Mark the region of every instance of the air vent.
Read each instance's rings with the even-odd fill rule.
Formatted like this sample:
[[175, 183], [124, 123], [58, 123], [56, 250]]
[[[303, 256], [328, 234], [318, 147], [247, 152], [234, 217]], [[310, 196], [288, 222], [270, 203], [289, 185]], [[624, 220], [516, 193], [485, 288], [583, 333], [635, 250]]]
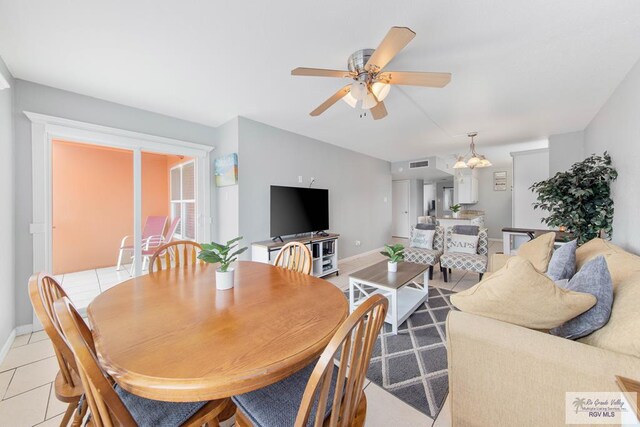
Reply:
[[410, 162], [409, 166], [411, 170], [412, 169], [417, 168], [422, 168], [429, 167], [429, 162], [428, 160], [424, 160], [422, 161]]

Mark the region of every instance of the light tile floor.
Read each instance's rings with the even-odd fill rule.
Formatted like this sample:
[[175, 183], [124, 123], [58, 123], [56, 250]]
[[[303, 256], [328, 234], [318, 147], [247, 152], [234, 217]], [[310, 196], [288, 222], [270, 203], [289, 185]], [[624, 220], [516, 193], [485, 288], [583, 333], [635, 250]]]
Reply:
[[[59, 425], [66, 407], [54, 397], [53, 383], [58, 369], [51, 342], [42, 330], [16, 338], [7, 356], [0, 364], [0, 426], [50, 426]], [[367, 427], [388, 426], [450, 426], [450, 415], [447, 403], [435, 421], [405, 403], [375, 384], [367, 381], [365, 390], [368, 400]], [[114, 267], [64, 275], [59, 279], [76, 304], [86, 306], [95, 296], [120, 282], [129, 278], [128, 271], [116, 272]], [[347, 289], [349, 273], [383, 259], [379, 253], [371, 253], [340, 263], [340, 274], [327, 279], [342, 289]], [[431, 285], [460, 291], [474, 285], [479, 280], [477, 275], [454, 270], [453, 279], [448, 283], [444, 283], [440, 272], [436, 270]], [[490, 253], [501, 250], [500, 242], [491, 242]], [[234, 425], [231, 419], [225, 427]]]

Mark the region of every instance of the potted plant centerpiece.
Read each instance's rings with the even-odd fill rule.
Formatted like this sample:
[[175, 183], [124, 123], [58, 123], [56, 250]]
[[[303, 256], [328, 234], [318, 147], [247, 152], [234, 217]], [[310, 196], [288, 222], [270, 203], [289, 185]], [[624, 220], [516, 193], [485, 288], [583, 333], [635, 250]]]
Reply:
[[232, 251], [238, 245], [238, 241], [242, 240], [242, 235], [231, 240], [224, 244], [213, 242], [209, 244], [202, 244], [202, 251], [198, 254], [198, 258], [208, 263], [220, 263], [219, 267], [216, 271], [216, 287], [220, 290], [232, 289], [234, 285], [234, 269], [230, 268], [230, 264], [236, 260], [238, 256], [249, 248], [245, 247]]
[[397, 272], [397, 263], [404, 260], [404, 253], [405, 247], [401, 244], [396, 244], [394, 245], [385, 245], [384, 251], [379, 252], [383, 255], [389, 258], [388, 265], [388, 272]]
[[450, 209], [452, 213], [452, 217], [454, 218], [458, 218], [459, 216], [459, 212], [461, 209], [461, 205], [459, 204], [455, 204], [450, 206]]

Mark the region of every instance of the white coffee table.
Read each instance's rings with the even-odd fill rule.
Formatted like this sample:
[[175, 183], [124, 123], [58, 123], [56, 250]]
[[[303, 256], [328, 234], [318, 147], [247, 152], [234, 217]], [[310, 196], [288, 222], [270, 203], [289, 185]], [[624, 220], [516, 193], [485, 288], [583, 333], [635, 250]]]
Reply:
[[[381, 261], [349, 275], [349, 291], [350, 311], [352, 312], [368, 297], [375, 294], [381, 294], [389, 299], [389, 309], [385, 321], [391, 325], [393, 334], [397, 334], [399, 326], [423, 303], [428, 301], [428, 265], [406, 262], [398, 263], [397, 273], [388, 272], [386, 261]], [[414, 279], [423, 274], [423, 284], [417, 283]], [[360, 292], [356, 298], [356, 290]]]

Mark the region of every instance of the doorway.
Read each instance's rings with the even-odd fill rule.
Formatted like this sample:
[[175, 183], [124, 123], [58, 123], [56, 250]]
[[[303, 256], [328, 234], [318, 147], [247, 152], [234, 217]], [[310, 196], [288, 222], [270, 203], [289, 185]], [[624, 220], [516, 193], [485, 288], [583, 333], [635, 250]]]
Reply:
[[392, 181], [392, 237], [408, 238], [410, 230], [409, 212], [410, 196], [410, 184], [409, 180]]
[[[168, 224], [172, 206], [169, 199], [170, 170], [175, 169], [185, 160], [192, 163], [179, 174], [191, 177], [189, 188], [183, 189], [174, 204], [180, 207], [174, 209], [192, 221], [183, 234], [188, 234], [198, 241], [211, 241], [210, 168], [210, 153], [212, 146], [198, 144], [28, 112], [24, 112], [31, 122], [32, 147], [33, 223], [29, 226], [33, 239], [33, 272], [54, 272], [54, 236], [65, 227], [59, 228], [60, 212], [54, 219], [54, 141], [62, 141], [86, 149], [100, 149], [104, 153], [117, 153], [120, 157], [120, 168], [106, 168], [109, 175], [90, 185], [86, 185], [99, 170], [90, 168], [77, 177], [67, 181], [66, 187], [76, 192], [93, 190], [95, 196], [92, 203], [97, 210], [114, 208], [118, 215], [122, 215], [127, 229], [118, 230], [118, 234], [129, 233], [131, 237], [127, 269], [117, 274], [127, 274], [126, 278], [142, 274], [144, 261], [143, 230], [148, 217], [166, 215]], [[84, 212], [74, 224], [89, 223], [83, 225], [87, 236], [95, 231], [102, 232], [89, 239], [88, 244], [97, 244], [100, 249], [106, 245], [105, 236], [115, 218], [100, 221], [99, 216]], [[71, 252], [66, 261], [84, 257], [84, 241], [76, 236], [71, 243]], [[114, 254], [109, 251], [108, 263], [115, 267], [118, 257], [118, 250], [121, 245], [117, 242]], [[158, 165], [162, 166], [161, 176], [152, 176]], [[160, 190], [165, 196], [159, 198], [151, 188]], [[75, 232], [72, 221], [66, 232]], [[96, 274], [94, 269], [86, 274], [86, 278]], [[76, 159], [72, 164], [77, 165], [86, 161]], [[34, 315], [34, 329], [40, 325]], [[99, 251], [90, 251], [97, 258]], [[95, 223], [90, 224], [94, 216], [98, 219]], [[168, 162], [169, 156], [177, 161]]]

